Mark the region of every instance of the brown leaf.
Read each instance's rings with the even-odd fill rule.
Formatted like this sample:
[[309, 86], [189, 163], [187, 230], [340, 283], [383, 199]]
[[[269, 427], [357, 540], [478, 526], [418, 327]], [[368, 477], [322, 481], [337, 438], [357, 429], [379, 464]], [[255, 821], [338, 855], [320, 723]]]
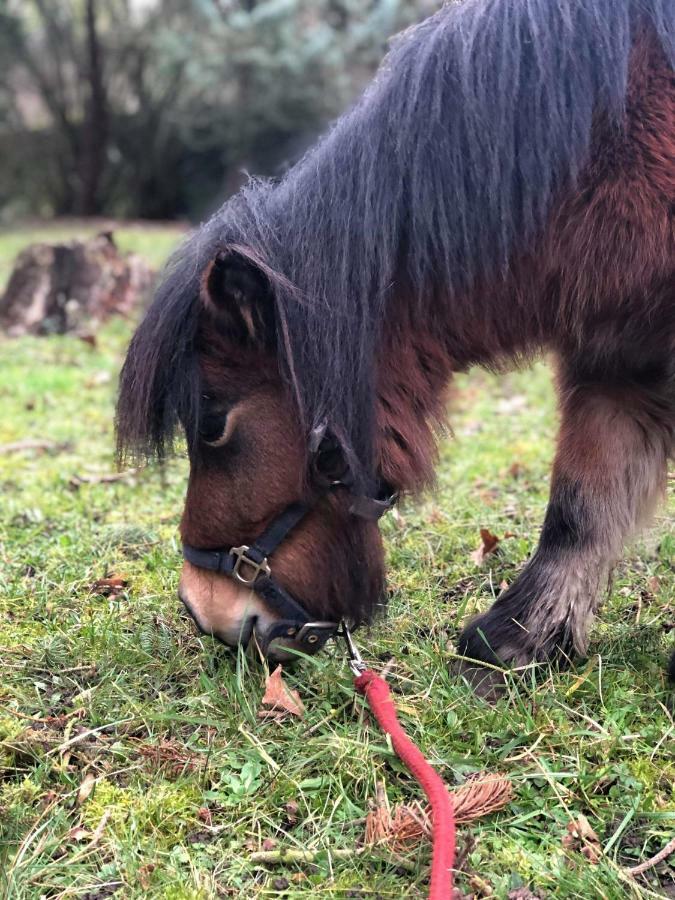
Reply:
[[91, 794], [96, 782], [96, 777], [91, 771], [85, 774], [78, 791], [76, 803], [79, 806], [86, 802]]
[[267, 838], [263, 839], [262, 846], [263, 851], [270, 851], [275, 849], [277, 845], [277, 841], [273, 838]]
[[295, 801], [290, 800], [285, 804], [286, 824], [290, 827], [294, 826], [299, 821], [299, 804]]
[[297, 691], [289, 689], [282, 679], [282, 668], [280, 664], [268, 677], [266, 681], [266, 689], [260, 705], [266, 709], [260, 709], [259, 716], [267, 718], [283, 719], [288, 715], [302, 717], [304, 713], [304, 706]]
[[567, 826], [567, 832], [562, 839], [562, 845], [566, 850], [581, 852], [591, 864], [596, 865], [601, 858], [602, 850], [599, 838], [584, 815], [580, 813], [576, 819], [570, 821]]
[[209, 826], [213, 825], [212, 820], [212, 815], [211, 810], [207, 807], [200, 807], [198, 811], [198, 818], [203, 822]]
[[97, 346], [97, 339], [95, 334], [91, 332], [81, 332], [76, 335], [80, 340], [95, 349]]
[[140, 867], [139, 872], [139, 881], [142, 889], [146, 891], [150, 888], [151, 876], [157, 867], [157, 863], [151, 862]]
[[660, 589], [660, 581], [658, 577], [652, 576], [647, 580], [647, 584], [649, 591], [653, 594], [657, 594]]
[[120, 575], [114, 575], [109, 577], [96, 580], [90, 587], [91, 593], [100, 595], [106, 597], [116, 597], [123, 593], [129, 583], [125, 577]]
[[78, 825], [73, 828], [68, 832], [67, 837], [71, 840], [78, 842], [82, 842], [90, 840], [92, 836], [90, 832], [82, 826]]
[[482, 565], [486, 558], [495, 551], [500, 542], [500, 538], [490, 532], [487, 528], [480, 529], [481, 542], [477, 549], [471, 553], [472, 560], [478, 565]]

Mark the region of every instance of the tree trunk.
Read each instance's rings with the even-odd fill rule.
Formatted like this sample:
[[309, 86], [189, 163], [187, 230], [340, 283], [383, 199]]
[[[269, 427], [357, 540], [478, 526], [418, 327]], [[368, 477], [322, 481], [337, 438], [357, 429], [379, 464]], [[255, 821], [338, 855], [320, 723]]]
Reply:
[[19, 254], [4, 295], [0, 294], [0, 326], [8, 335], [62, 333], [73, 331], [87, 334], [112, 315], [127, 315], [147, 298], [153, 279], [152, 272], [141, 258], [133, 254], [121, 254], [117, 249], [111, 233], [104, 233], [84, 241], [73, 241], [63, 244], [32, 244]]
[[86, 0], [86, 43], [89, 92], [87, 100], [82, 152], [82, 180], [79, 211], [84, 216], [98, 214], [102, 207], [100, 193], [101, 182], [106, 160], [108, 121], [106, 92], [104, 84], [102, 50], [96, 23], [96, 0]]

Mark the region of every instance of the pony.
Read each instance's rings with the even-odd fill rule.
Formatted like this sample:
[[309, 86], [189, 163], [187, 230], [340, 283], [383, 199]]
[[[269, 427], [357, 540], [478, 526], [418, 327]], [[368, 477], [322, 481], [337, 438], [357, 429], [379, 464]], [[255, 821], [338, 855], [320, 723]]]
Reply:
[[[249, 543], [292, 504], [304, 503], [308, 512], [268, 560], [277, 582], [314, 618], [367, 624], [384, 605], [383, 549], [377, 522], [350, 515], [353, 494], [374, 495], [382, 485], [402, 495], [415, 495], [432, 483], [438, 435], [453, 374], [478, 365], [499, 372], [547, 352], [555, 362], [560, 424], [548, 505], [537, 548], [516, 579], [487, 612], [464, 625], [458, 648], [471, 661], [509, 667], [566, 659], [585, 650], [589, 627], [626, 540], [648, 521], [664, 490], [675, 438], [675, 0], [470, 0], [449, 5], [397, 38], [364, 96], [280, 179], [252, 179], [188, 239], [169, 264], [151, 306], [131, 341], [121, 375], [117, 414], [119, 456], [164, 457], [184, 432], [191, 467], [180, 531], [186, 544], [206, 550]], [[234, 644], [274, 625], [278, 613], [247, 583], [185, 561], [178, 593], [202, 629]], [[351, 488], [319, 490], [315, 472]], [[322, 435], [317, 457], [309, 436]]]

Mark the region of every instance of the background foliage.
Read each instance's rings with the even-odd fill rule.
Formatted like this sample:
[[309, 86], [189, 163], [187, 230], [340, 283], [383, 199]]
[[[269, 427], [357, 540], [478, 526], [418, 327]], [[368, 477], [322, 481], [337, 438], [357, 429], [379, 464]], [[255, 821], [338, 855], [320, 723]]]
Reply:
[[23, 215], [113, 215], [121, 217], [166, 218], [201, 215], [239, 185], [243, 170], [272, 175], [299, 155], [319, 129], [342, 111], [371, 75], [386, 49], [387, 37], [438, 8], [440, 0], [105, 0], [0, 0], [0, 57], [3, 61], [3, 78], [0, 84], [0, 220]]

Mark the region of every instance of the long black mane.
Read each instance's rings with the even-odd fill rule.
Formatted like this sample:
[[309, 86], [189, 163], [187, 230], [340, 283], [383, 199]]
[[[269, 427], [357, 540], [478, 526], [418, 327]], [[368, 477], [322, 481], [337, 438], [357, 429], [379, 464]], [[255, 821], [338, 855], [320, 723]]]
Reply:
[[371, 466], [375, 351], [391, 294], [402, 279], [412, 298], [453, 305], [479, 276], [499, 276], [515, 250], [526, 247], [542, 228], [557, 192], [572, 182], [588, 157], [594, 116], [600, 110], [620, 124], [626, 94], [630, 53], [637, 29], [645, 22], [655, 29], [671, 62], [675, 64], [675, 0], [471, 0], [448, 6], [399, 38], [361, 101], [279, 182], [253, 180], [195, 233], [171, 261], [152, 306], [132, 342], [122, 376], [118, 414], [120, 452], [165, 453], [179, 421], [190, 432], [195, 426], [200, 393], [194, 351], [200, 273], [220, 249], [236, 243], [263, 262], [274, 287], [281, 369], [293, 386], [306, 425], [327, 418], [366, 476]]

